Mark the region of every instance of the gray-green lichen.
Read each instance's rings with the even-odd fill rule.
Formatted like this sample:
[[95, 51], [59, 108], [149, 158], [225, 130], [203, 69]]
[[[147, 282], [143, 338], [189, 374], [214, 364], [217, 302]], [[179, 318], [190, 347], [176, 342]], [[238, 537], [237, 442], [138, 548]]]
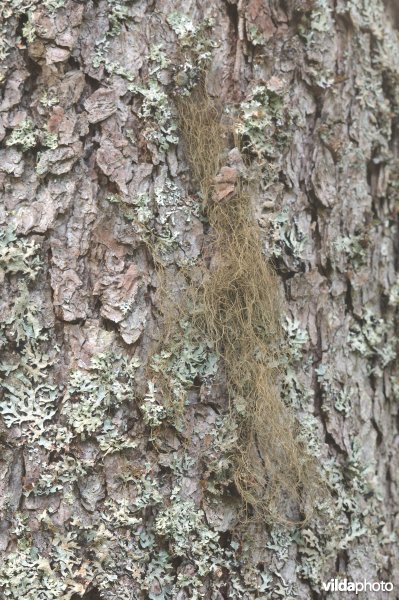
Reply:
[[9, 146], [16, 145], [20, 145], [24, 152], [36, 146], [37, 142], [37, 134], [35, 130], [34, 124], [31, 119], [26, 119], [28, 120], [23, 121], [19, 126], [15, 128], [6, 143]]
[[[273, 216], [265, 215], [265, 248], [283, 270], [291, 311], [284, 322], [286, 361], [281, 366], [281, 395], [297, 416], [302, 442], [320, 463], [327, 493], [316, 507], [314, 519], [301, 528], [237, 526], [241, 508], [234, 492], [231, 462], [239, 432], [222, 399], [223, 379], [212, 348], [187, 318], [178, 323], [178, 335], [171, 339], [168, 350], [152, 354], [151, 377], [132, 348], [116, 343], [109, 321], [99, 325], [102, 347], [97, 349], [80, 319], [57, 322], [57, 337], [45, 297], [47, 256], [40, 246], [51, 242], [54, 307], [67, 277], [58, 282], [54, 267], [67, 258], [75, 267], [74, 291], [85, 286], [91, 303], [96, 253], [101, 268], [122, 272], [124, 253], [135, 260], [141, 247], [159, 268], [145, 293], [152, 298], [154, 285], [162, 295], [162, 268], [174, 284], [173, 295], [185, 291], [184, 268], [195, 266], [202, 250], [203, 233], [198, 198], [191, 196], [178, 143], [173, 95], [190, 93], [215, 46], [206, 17], [201, 23], [171, 9], [162, 21], [166, 39], [150, 38], [143, 69], [125, 41], [141, 39], [140, 3], [116, 1], [94, 3], [90, 17], [100, 21], [101, 35], [81, 59], [77, 44], [64, 78], [62, 63], [49, 69], [43, 58], [37, 59], [41, 70], [53, 73], [54, 83], [35, 98], [36, 105], [6, 127], [5, 146], [32, 177], [32, 194], [22, 191], [20, 176], [6, 182], [7, 192], [14, 188], [26, 211], [48, 194], [56, 217], [47, 231], [26, 220], [18, 230], [4, 226], [0, 232], [0, 277], [6, 293], [1, 305], [1, 412], [5, 434], [15, 456], [10, 468], [16, 481], [20, 454], [25, 462], [22, 499], [6, 492], [2, 510], [3, 522], [10, 524], [7, 550], [0, 565], [0, 587], [3, 598], [35, 600], [81, 597], [90, 589], [108, 600], [212, 598], [273, 599], [306, 598], [321, 591], [321, 582], [341, 571], [349, 576], [388, 573], [390, 547], [397, 542], [392, 534], [385, 485], [388, 475], [373, 446], [391, 439], [384, 413], [393, 421], [399, 393], [395, 365], [397, 346], [393, 333], [399, 294], [397, 276], [390, 262], [398, 198], [393, 176], [385, 189], [388, 167], [394, 172], [392, 116], [397, 114], [398, 66], [397, 35], [386, 16], [382, 2], [312, 2], [307, 10], [298, 8], [299, 31], [278, 32], [285, 45], [273, 49], [278, 60], [269, 60], [270, 44], [264, 31], [248, 17], [244, 25], [258, 61], [257, 67], [246, 54], [246, 76], [261, 73], [235, 111], [237, 126], [255, 183], [261, 182], [259, 198], [273, 197]], [[62, 86], [76, 75], [75, 58], [88, 73], [85, 94], [90, 93], [90, 77], [121, 94], [117, 110], [87, 132], [81, 112], [81, 138], [87, 136], [86, 154], [71, 173], [52, 173], [47, 152], [58, 149], [58, 135], [44, 126], [54, 108], [63, 108], [71, 92]], [[25, 1], [5, 0], [0, 9], [3, 20], [0, 58], [10, 60], [21, 46], [35, 60], [35, 48], [51, 46], [34, 20], [40, 7], [52, 23], [64, 14], [65, 0]], [[147, 163], [142, 182], [127, 190], [102, 173], [98, 198], [106, 198], [106, 219], [117, 224], [111, 235], [93, 230], [104, 215], [83, 212], [91, 201], [83, 180], [98, 185], [86, 170], [96, 157], [89, 151], [105, 138], [115, 143], [123, 159], [134, 164], [134, 173]], [[122, 319], [134, 313], [136, 296], [119, 296], [116, 303]], [[336, 13], [341, 14], [348, 47], [339, 58]], [[38, 188], [29, 161], [39, 146], [50, 148], [37, 158]], [[9, 44], [20, 15], [28, 14], [16, 45]], [[357, 98], [345, 114], [345, 77]], [[81, 236], [83, 245], [74, 264], [76, 245], [59, 249], [65, 239], [75, 242]], [[382, 280], [375, 286], [364, 279], [367, 269]], [[291, 79], [290, 61], [296, 52], [297, 79]], [[100, 242], [87, 241], [78, 225], [81, 220], [91, 236]], [[8, 162], [2, 175], [14, 177], [15, 165]], [[169, 35], [176, 35], [176, 53], [170, 52]], [[68, 160], [64, 143], [58, 160]], [[140, 155], [122, 154], [139, 146]], [[370, 189], [366, 180], [366, 162], [370, 172]], [[12, 207], [5, 220], [16, 219]], [[374, 247], [381, 234], [381, 253]], [[36, 210], [47, 217], [47, 205]], [[93, 308], [89, 327], [98, 316]], [[47, 235], [31, 236], [32, 229]], [[312, 203], [303, 203], [307, 192]]]

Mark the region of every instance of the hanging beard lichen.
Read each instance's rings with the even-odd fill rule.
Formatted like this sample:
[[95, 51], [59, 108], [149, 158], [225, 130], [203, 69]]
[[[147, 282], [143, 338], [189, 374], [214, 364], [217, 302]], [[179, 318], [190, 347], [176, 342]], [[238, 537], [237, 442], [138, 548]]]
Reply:
[[[200, 285], [192, 283], [185, 289], [185, 305], [195, 328], [195, 338], [208, 340], [221, 359], [225, 375], [231, 415], [238, 426], [238, 443], [232, 458], [235, 484], [243, 501], [254, 517], [276, 522], [304, 522], [310, 517], [319, 483], [317, 467], [299, 439], [297, 423], [289, 408], [282, 402], [279, 390], [279, 378], [283, 355], [283, 335], [281, 325], [281, 299], [277, 277], [263, 254], [257, 228], [251, 212], [250, 195], [238, 177], [226, 197], [220, 198], [216, 192], [218, 176], [226, 146], [226, 128], [221, 123], [221, 115], [206, 91], [205, 82], [201, 81], [189, 96], [183, 96], [176, 101], [185, 154], [195, 182], [201, 194], [204, 211], [210, 226], [210, 239], [209, 250], [212, 257], [210, 269], [204, 267], [203, 280]], [[172, 336], [166, 307], [164, 314], [169, 325], [163, 340], [179, 339], [179, 335]], [[167, 385], [161, 378], [156, 382], [168, 397]], [[185, 313], [178, 310], [175, 302], [174, 315]]]

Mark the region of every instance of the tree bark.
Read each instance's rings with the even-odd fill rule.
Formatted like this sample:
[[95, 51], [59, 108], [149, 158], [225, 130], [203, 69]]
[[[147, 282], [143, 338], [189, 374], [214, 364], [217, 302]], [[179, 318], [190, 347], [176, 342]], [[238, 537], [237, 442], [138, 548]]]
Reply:
[[[374, 587], [367, 598], [396, 598], [399, 584], [397, 530], [398, 488], [398, 410], [399, 388], [397, 362], [399, 155], [399, 10], [395, 0], [219, 0], [215, 2], [128, 0], [4, 0], [1, 6], [0, 211], [1, 470], [0, 587], [2, 599], [107, 599], [338, 598], [341, 594], [322, 590], [331, 579], [393, 583], [393, 592]], [[205, 68], [208, 97], [225, 111], [221, 119], [237, 132], [226, 136], [222, 163], [250, 183], [252, 210], [266, 260], [274, 264], [284, 301], [280, 313], [285, 333], [280, 383], [282, 400], [295, 414], [304, 451], [316, 459], [324, 492], [313, 500], [314, 515], [303, 525], [255, 519], [238, 494], [231, 471], [239, 428], [227, 397], [223, 361], [205, 335], [195, 334], [192, 314], [184, 315], [177, 337], [168, 327], [168, 307], [183, 305], [187, 275], [196, 281], [200, 263], [217, 264], [197, 179], [192, 175], [176, 109], [178, 97], [191, 94]], [[231, 192], [229, 181], [219, 178], [221, 200]], [[159, 376], [168, 380], [168, 391], [161, 395]], [[183, 407], [178, 414], [172, 407], [177, 398]]]

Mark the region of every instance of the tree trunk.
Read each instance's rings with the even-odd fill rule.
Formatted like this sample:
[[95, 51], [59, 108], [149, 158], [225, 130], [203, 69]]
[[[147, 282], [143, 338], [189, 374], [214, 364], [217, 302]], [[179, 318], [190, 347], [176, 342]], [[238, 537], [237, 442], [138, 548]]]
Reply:
[[[395, 530], [398, 503], [397, 358], [399, 155], [399, 10], [396, 0], [219, 0], [215, 2], [128, 0], [2, 0], [0, 140], [1, 216], [0, 272], [2, 281], [1, 318], [1, 598], [19, 599], [196, 599], [339, 598], [329, 580], [375, 584], [367, 598], [397, 598], [399, 575]], [[310, 458], [317, 471], [318, 490], [305, 489], [310, 515], [280, 492], [276, 509], [258, 513], [247, 488], [240, 491], [235, 470], [239, 455], [253, 456], [254, 477], [263, 464], [264, 498], [268, 498], [272, 466], [285, 478], [284, 428], [266, 438], [277, 458], [267, 466], [267, 449], [259, 449], [259, 431], [252, 432], [247, 398], [238, 398], [237, 383], [230, 387], [225, 348], [198, 326], [195, 308], [188, 295], [223, 259], [223, 247], [214, 248], [214, 227], [205, 206], [207, 199], [226, 207], [236, 193], [237, 177], [245, 184], [251, 207], [251, 230], [255, 246], [261, 242], [265, 263], [273, 266], [284, 302], [277, 306], [284, 333], [279, 343], [279, 401], [262, 414], [261, 425], [274, 424], [274, 409], [296, 418], [296, 453]], [[215, 180], [198, 172], [182, 123], [179, 101], [194, 98], [206, 72], [203, 101], [221, 118], [220, 140], [208, 134], [204, 157], [222, 169]]]

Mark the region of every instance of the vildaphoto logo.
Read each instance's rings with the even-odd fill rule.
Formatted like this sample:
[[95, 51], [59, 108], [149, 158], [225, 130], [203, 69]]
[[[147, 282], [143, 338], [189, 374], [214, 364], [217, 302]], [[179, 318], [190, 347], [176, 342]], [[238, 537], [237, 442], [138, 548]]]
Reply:
[[329, 592], [355, 592], [355, 594], [366, 591], [372, 591], [376, 592], [380, 591], [385, 592], [391, 592], [393, 589], [393, 584], [390, 582], [370, 582], [366, 580], [360, 581], [349, 581], [346, 579], [332, 579], [327, 582], [323, 582], [322, 585], [323, 590]]

